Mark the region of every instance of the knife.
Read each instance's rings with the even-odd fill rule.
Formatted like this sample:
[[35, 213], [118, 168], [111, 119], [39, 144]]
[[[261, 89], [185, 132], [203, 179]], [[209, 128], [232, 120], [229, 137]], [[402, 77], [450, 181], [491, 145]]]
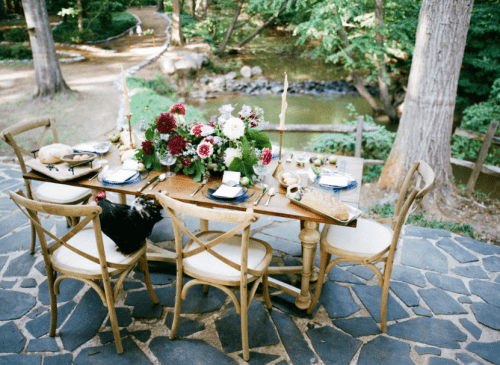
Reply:
[[138, 192], [142, 192], [145, 188], [158, 179], [159, 176], [157, 176], [155, 177], [150, 180], [140, 188], [136, 191]]
[[254, 203], [254, 205], [258, 205], [258, 204], [260, 200], [265, 194], [268, 188], [266, 188], [268, 187], [264, 188]]

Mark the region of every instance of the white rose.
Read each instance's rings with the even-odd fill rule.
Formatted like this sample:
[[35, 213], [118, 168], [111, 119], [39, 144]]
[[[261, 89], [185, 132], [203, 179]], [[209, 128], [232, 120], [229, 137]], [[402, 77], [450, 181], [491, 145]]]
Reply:
[[223, 132], [225, 136], [232, 140], [236, 140], [240, 138], [244, 135], [245, 129], [245, 128], [244, 124], [242, 120], [238, 118], [232, 117], [226, 121], [223, 128]]
[[208, 125], [203, 125], [201, 128], [201, 136], [206, 137], [204, 136], [208, 136], [214, 133], [215, 129], [212, 127]]
[[235, 148], [227, 148], [225, 151], [224, 158], [224, 162], [227, 167], [229, 167], [229, 166], [236, 157], [241, 158], [242, 158], [242, 154], [240, 150]]
[[223, 117], [226, 119], [228, 119], [232, 117], [232, 115], [231, 114], [234, 109], [231, 104], [225, 104], [220, 108], [218, 109], [222, 116]]
[[241, 111], [239, 113], [240, 116], [244, 118], [249, 117], [251, 113], [252, 109], [251, 107], [247, 105], [243, 105]]

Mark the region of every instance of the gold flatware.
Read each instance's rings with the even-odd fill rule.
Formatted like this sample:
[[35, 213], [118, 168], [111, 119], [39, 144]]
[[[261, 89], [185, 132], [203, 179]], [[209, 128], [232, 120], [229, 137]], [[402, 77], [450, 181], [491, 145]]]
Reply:
[[159, 176], [157, 176], [155, 177], [150, 180], [140, 188], [136, 190], [138, 191], [136, 192], [141, 192], [148, 186], [157, 180]]
[[159, 177], [157, 181], [148, 189], [151, 190], [160, 182], [164, 181], [166, 178], [166, 174], [164, 173], [160, 175], [159, 176]]
[[258, 204], [261, 199], [265, 194], [268, 188], [266, 187], [264, 187], [264, 188], [254, 203], [254, 205], [258, 205]]
[[197, 192], [207, 184], [208, 180], [209, 179], [204, 179], [199, 187], [190, 195], [191, 197], [195, 196]]
[[268, 206], [271, 199], [275, 194], [275, 189], [273, 188], [271, 188], [269, 192], [269, 196], [267, 202], [266, 201], [265, 206]]

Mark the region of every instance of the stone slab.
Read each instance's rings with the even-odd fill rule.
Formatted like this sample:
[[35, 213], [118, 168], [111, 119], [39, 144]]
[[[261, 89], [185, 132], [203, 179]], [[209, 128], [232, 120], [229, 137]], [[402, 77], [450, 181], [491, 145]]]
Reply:
[[277, 328], [284, 347], [291, 360], [292, 364], [309, 364], [312, 362], [317, 362], [315, 354], [309, 347], [303, 335], [297, 327], [292, 319], [289, 315], [275, 311], [271, 311], [271, 316]]
[[[105, 332], [100, 332], [98, 333], [101, 344], [105, 344], [115, 341], [113, 331], [103, 331]], [[130, 332], [125, 328], [124, 328], [119, 331], [120, 338], [122, 339], [130, 334]]]
[[353, 317], [355, 318], [333, 320], [333, 324], [338, 327], [352, 336], [356, 337], [360, 337], [380, 334], [381, 332], [378, 326], [375, 322], [371, 317]]
[[[59, 289], [60, 289], [60, 294], [56, 296], [58, 303], [69, 301], [74, 299], [74, 298], [84, 286], [84, 283], [81, 281], [73, 279], [65, 279], [61, 281]], [[48, 286], [48, 281], [46, 280], [39, 285], [38, 301], [39, 300], [45, 305], [50, 305], [50, 296]]]
[[8, 258], [8, 256], [0, 256], [0, 271], [1, 271], [6, 262]]
[[89, 289], [85, 295], [82, 298], [74, 311], [66, 323], [59, 331], [59, 335], [65, 348], [69, 351], [73, 351], [81, 345], [89, 340], [96, 335], [108, 313], [107, 309], [103, 304], [98, 294], [93, 289]]
[[37, 283], [35, 279], [31, 278], [26, 278], [25, 280], [24, 278], [20, 285], [21, 288], [33, 288], [37, 286]]
[[329, 364], [333, 363], [341, 365], [348, 365], [361, 346], [363, 342], [326, 325], [325, 327], [310, 329], [306, 332], [310, 339], [314, 349], [318, 355], [325, 364]]
[[35, 297], [29, 294], [21, 292], [9, 290], [0, 290], [0, 321], [11, 320], [20, 318], [31, 310], [35, 306], [36, 302]]
[[365, 344], [361, 350], [357, 364], [358, 365], [378, 365], [382, 364], [387, 365], [414, 365], [414, 364], [409, 355], [410, 349], [410, 345], [400, 341], [382, 336], [379, 336]]
[[376, 274], [371, 269], [363, 265], [358, 265], [347, 268], [346, 270], [351, 273], [366, 280], [370, 280]]
[[173, 241], [175, 238], [174, 234], [172, 221], [169, 219], [162, 219], [161, 221], [157, 222], [153, 228], [152, 232], [148, 239], [155, 243], [167, 241]]
[[425, 239], [409, 239], [403, 238], [403, 249], [401, 263], [404, 265], [414, 267], [418, 269], [430, 270], [442, 273], [448, 273], [448, 265], [446, 257], [441, 251]]
[[28, 224], [28, 219], [25, 215], [20, 212], [16, 213], [8, 216], [7, 217], [0, 220], [0, 237], [2, 237], [11, 232], [18, 227], [24, 224]]
[[8, 356], [4, 356], [0, 357], [0, 365], [14, 365], [12, 364], [19, 365], [41, 365], [42, 361], [42, 356], [40, 355], [6, 355]]
[[[170, 263], [156, 262], [149, 262], [148, 265], [150, 275], [151, 283], [154, 285], [167, 285], [173, 282], [176, 278], [176, 269], [175, 264]], [[134, 278], [144, 283], [144, 277], [143, 273], [137, 271], [134, 275]]]
[[19, 208], [16, 205], [10, 197], [5, 197], [5, 196], [0, 198], [0, 210], [3, 211], [13, 211]]
[[19, 330], [13, 322], [8, 322], [0, 327], [0, 353], [20, 353], [23, 349], [26, 343], [26, 339]]
[[398, 296], [407, 306], [411, 307], [418, 306], [420, 302], [420, 299], [411, 288], [408, 284], [400, 282], [391, 282], [390, 287], [396, 296]]
[[3, 275], [4, 278], [9, 277], [14, 277], [27, 276], [34, 264], [38, 257], [30, 254], [27, 250], [27, 252], [15, 258], [10, 260], [9, 264]]
[[466, 353], [456, 353], [455, 356], [465, 365], [483, 365], [483, 363], [477, 360], [468, 354]]
[[481, 303], [477, 302], [472, 304], [471, 308], [478, 322], [486, 326], [496, 330], [500, 330], [500, 308], [488, 303]]
[[[365, 307], [376, 322], [380, 323], [380, 312], [381, 304], [382, 288], [377, 286], [365, 285], [353, 285], [352, 288]], [[387, 304], [387, 312], [386, 316], [388, 321], [410, 317], [405, 310], [389, 293]]]
[[71, 365], [73, 362], [73, 355], [71, 354], [61, 354], [63, 355], [48, 356], [44, 356], [44, 365]]
[[438, 240], [441, 237], [449, 237], [451, 236], [449, 231], [424, 227], [415, 226], [407, 225], [404, 229], [404, 236], [420, 237], [434, 240]]
[[7, 179], [0, 182], [0, 191], [2, 191], [3, 190], [6, 194], [8, 190], [16, 190], [17, 187], [21, 187], [22, 182], [16, 179]]
[[500, 272], [500, 257], [494, 256], [490, 256], [492, 257], [483, 258], [483, 266], [487, 271], [492, 272]]
[[460, 244], [468, 249], [484, 255], [491, 255], [500, 254], [500, 247], [492, 245], [488, 243], [478, 241], [468, 237], [458, 237], [454, 237]]
[[48, 338], [38, 339], [34, 339], [29, 342], [27, 349], [28, 352], [58, 352], [59, 348], [54, 338], [52, 337], [46, 337]]
[[411, 309], [413, 310], [413, 312], [417, 315], [425, 317], [431, 317], [433, 316], [431, 310], [430, 312], [427, 308], [421, 307], [415, 307]]
[[445, 275], [439, 274], [432, 272], [427, 272], [426, 275], [428, 281], [433, 285], [438, 288], [448, 291], [454, 292], [460, 294], [470, 295], [470, 293], [465, 286], [462, 280], [452, 277]]
[[396, 323], [388, 326], [387, 335], [434, 346], [452, 349], [460, 348], [460, 345], [456, 342], [462, 342], [467, 340], [467, 335], [458, 329], [458, 327], [449, 320], [421, 317], [417, 318], [414, 318], [407, 321]]
[[355, 313], [362, 308], [354, 301], [349, 289], [329, 281], [323, 285], [319, 301], [325, 308], [330, 318], [334, 319], [347, 317]]
[[464, 328], [477, 340], [481, 337], [482, 331], [480, 328], [466, 318], [460, 318], [459, 321]]
[[440, 356], [441, 354], [441, 349], [434, 347], [430, 347], [414, 346], [415, 351], [420, 355], [430, 354]]
[[273, 236], [270, 236], [266, 234], [259, 233], [254, 235], [255, 238], [263, 240], [266, 242], [275, 250], [283, 252], [289, 255], [298, 257], [302, 256], [302, 247], [300, 243], [287, 241]]
[[426, 287], [426, 280], [423, 274], [418, 270], [404, 266], [398, 265], [394, 265], [393, 270], [391, 274], [391, 280], [401, 281], [421, 287]]
[[[21, 229], [14, 234], [5, 237], [0, 240], [0, 254], [4, 254], [14, 252], [25, 249], [28, 249], [31, 243], [31, 230], [28, 226], [27, 228]], [[38, 235], [36, 239], [37, 244], [39, 244]]]
[[[37, 338], [46, 334], [49, 333], [50, 327], [50, 322], [51, 314], [52, 313], [48, 312], [26, 323], [25, 327], [30, 333], [33, 337]], [[67, 317], [76, 306], [75, 302], [71, 301], [58, 307], [57, 315], [58, 313], [56, 328], [59, 328]]]
[[18, 281], [0, 281], [0, 289], [12, 289], [17, 282]]
[[429, 365], [459, 365], [458, 363], [450, 359], [433, 357], [429, 359]]
[[469, 282], [469, 286], [472, 294], [476, 295], [480, 297], [488, 303], [500, 307], [500, 284], [497, 284], [478, 280], [474, 280]]
[[436, 244], [436, 246], [444, 250], [460, 263], [465, 263], [479, 261], [479, 259], [474, 255], [450, 238], [444, 238], [439, 240]]
[[135, 338], [144, 343], [148, 341], [151, 335], [151, 331], [149, 330], [139, 330], [131, 333]]
[[[22, 179], [22, 174], [21, 170], [13, 169], [7, 169], [3, 171], [2, 172], [8, 176], [13, 179]], [[23, 181], [18, 181], [21, 182]]]
[[[180, 319], [178, 329], [176, 335], [178, 337], [186, 337], [197, 332], [201, 331], [205, 329], [205, 323], [201, 322], [184, 317], [181, 316]], [[168, 312], [166, 317], [165, 324], [171, 330], [174, 317], [174, 315], [172, 312]]]
[[315, 307], [311, 314], [307, 314], [305, 310], [298, 309], [295, 303], [296, 297], [292, 296], [288, 294], [281, 294], [277, 295], [271, 295], [271, 301], [273, 306], [278, 308], [284, 312], [300, 318], [306, 318], [310, 319], [314, 318], [316, 313], [319, 308], [319, 302]]
[[150, 360], [146, 356], [139, 348], [131, 338], [125, 338], [122, 342], [124, 350], [122, 355], [117, 354], [116, 347], [114, 343], [107, 344], [102, 346], [86, 348], [81, 351], [74, 361], [74, 365], [95, 365], [99, 364], [106, 365], [112, 364], [129, 365], [134, 365], [139, 364], [143, 365], [152, 364]]
[[[115, 310], [117, 318], [118, 326], [121, 327], [125, 327], [129, 326], [132, 322], [132, 318], [131, 316], [130, 309], [128, 308], [120, 307], [116, 307]], [[108, 319], [106, 323], [106, 326], [111, 326], [111, 322], [109, 318]]]
[[352, 274], [344, 270], [338, 266], [337, 265], [333, 267], [328, 275], [329, 280], [337, 282], [351, 283], [356, 284], [363, 284], [365, 283]]
[[296, 221], [292, 221], [291, 223], [287, 224], [283, 224], [275, 228], [271, 228], [263, 230], [262, 233], [276, 237], [299, 244], [301, 244], [299, 237], [300, 230], [300, 222]]
[[489, 279], [489, 277], [486, 272], [485, 272], [481, 266], [474, 265], [470, 265], [470, 266], [452, 268], [451, 271], [457, 274], [458, 275], [469, 278], [485, 279]]
[[499, 274], [495, 280], [496, 283], [500, 283], [500, 276]]
[[464, 304], [472, 304], [472, 299], [471, 301], [470, 297], [466, 296], [462, 296], [457, 298], [458, 302]]
[[[248, 338], [249, 348], [273, 345], [279, 343], [279, 338], [269, 317], [268, 313], [261, 302], [256, 301], [252, 301], [248, 309]], [[229, 353], [242, 350], [241, 329], [241, 316], [237, 314], [233, 303], [231, 302], [222, 312], [219, 317], [215, 320], [216, 329], [223, 349], [225, 353]]]
[[[268, 354], [256, 352], [251, 351], [249, 354], [250, 358], [248, 361], [245, 361], [250, 365], [264, 365], [268, 364], [277, 359], [281, 356], [278, 355]], [[243, 358], [243, 354], [239, 354], [240, 358]]]
[[495, 342], [485, 343], [474, 342], [468, 345], [465, 349], [476, 354], [480, 356], [480, 357], [497, 365], [500, 365], [500, 341]]
[[158, 359], [162, 365], [184, 365], [188, 364], [193, 365], [237, 365], [238, 362], [205, 342], [197, 339], [176, 339], [172, 341], [165, 337], [156, 337], [150, 343], [149, 348]]
[[434, 314], [452, 315], [459, 314], [467, 314], [467, 312], [459, 303], [443, 290], [433, 288], [431, 289], [419, 289], [418, 292], [419, 294], [429, 307]]
[[143, 283], [134, 281], [125, 281], [123, 284], [122, 288], [127, 291], [131, 290], [140, 289], [144, 289], [145, 287], [145, 285]]

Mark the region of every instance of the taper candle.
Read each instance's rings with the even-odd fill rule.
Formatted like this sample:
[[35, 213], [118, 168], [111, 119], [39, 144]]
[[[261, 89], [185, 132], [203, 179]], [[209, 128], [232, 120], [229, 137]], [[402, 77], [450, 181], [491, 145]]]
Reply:
[[126, 79], [125, 74], [123, 69], [123, 65], [121, 65], [122, 79], [124, 92], [125, 104], [126, 110], [126, 114], [131, 114], [130, 111], [129, 99], [128, 95], [128, 91], [126, 83]]
[[279, 129], [284, 131], [285, 127], [285, 112], [287, 108], [287, 103], [286, 101], [288, 85], [287, 74], [285, 71], [285, 73], [284, 90], [282, 94], [282, 101], [281, 112], [279, 116], [280, 118], [280, 122]]

